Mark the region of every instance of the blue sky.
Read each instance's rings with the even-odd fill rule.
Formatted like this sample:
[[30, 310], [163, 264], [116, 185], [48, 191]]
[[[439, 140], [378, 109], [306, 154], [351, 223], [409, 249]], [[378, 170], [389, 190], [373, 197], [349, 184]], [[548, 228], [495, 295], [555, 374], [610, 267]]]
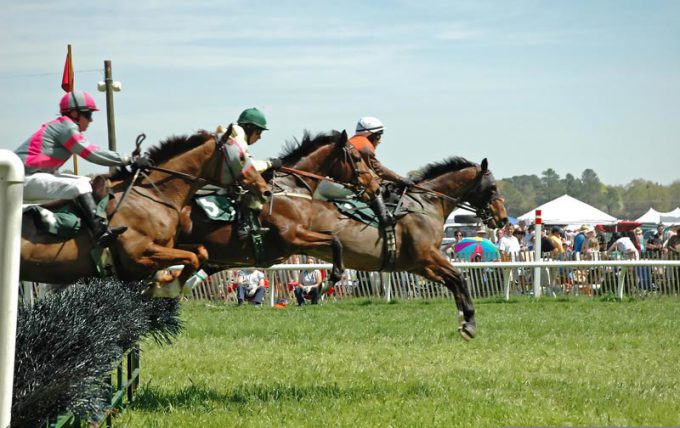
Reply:
[[[638, 177], [668, 184], [679, 179], [680, 123], [680, 1], [335, 1], [131, 1], [101, 2], [26, 0], [4, 4], [0, 20], [0, 94], [1, 148], [13, 150], [44, 122], [56, 117], [66, 45], [73, 45], [76, 89], [89, 90], [103, 108], [105, 95], [96, 92], [96, 83], [103, 79], [103, 60], [112, 60], [114, 80], [122, 82], [123, 90], [114, 96], [119, 151], [130, 152], [137, 133], [146, 132], [148, 145], [170, 136], [230, 123], [246, 107], [257, 106], [267, 114], [271, 129], [251, 151], [260, 158], [277, 156], [286, 141], [301, 137], [304, 129], [315, 133], [337, 129], [352, 131], [360, 115], [378, 116], [388, 128], [377, 154], [385, 164], [401, 174], [455, 154], [477, 162], [487, 156], [496, 178], [540, 173], [550, 167], [563, 177], [592, 167], [606, 184], [625, 184]], [[99, 113], [86, 135], [98, 145], [107, 146], [105, 113]], [[80, 161], [81, 174], [106, 170]]]

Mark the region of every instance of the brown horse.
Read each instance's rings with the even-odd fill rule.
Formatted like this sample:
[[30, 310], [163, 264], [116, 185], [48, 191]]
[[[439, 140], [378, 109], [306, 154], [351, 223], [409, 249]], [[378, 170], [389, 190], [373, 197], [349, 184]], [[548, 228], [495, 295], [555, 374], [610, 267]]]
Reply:
[[208, 249], [209, 263], [223, 267], [246, 266], [268, 266], [282, 261], [292, 254], [306, 252], [314, 248], [325, 248], [335, 266], [330, 277], [339, 280], [344, 269], [339, 251], [340, 243], [333, 235], [322, 229], [312, 230], [308, 209], [312, 194], [323, 177], [328, 176], [351, 187], [362, 189], [361, 196], [366, 201], [380, 190], [375, 176], [364, 162], [362, 156], [352, 145], [347, 144], [347, 133], [333, 132], [329, 134], [320, 134], [313, 138], [307, 133], [299, 144], [291, 144], [281, 156], [283, 164], [289, 168], [282, 168], [270, 182], [275, 192], [260, 214], [260, 222], [269, 229], [264, 238], [263, 257], [257, 264], [251, 242], [232, 238], [232, 224], [210, 220], [194, 200], [186, 210], [186, 226], [180, 236], [180, 243], [201, 243]]
[[[467, 203], [476, 209], [478, 215], [491, 227], [499, 227], [507, 223], [507, 215], [493, 176], [485, 158], [479, 166], [461, 158], [452, 158], [441, 163], [430, 164], [420, 171], [416, 187], [406, 192], [401, 203], [401, 213], [396, 225], [396, 240], [397, 256], [395, 266], [388, 270], [413, 272], [431, 280], [445, 285], [454, 295], [458, 309], [463, 315], [463, 321], [459, 329], [460, 334], [467, 339], [473, 338], [477, 332], [473, 304], [464, 278], [439, 251], [443, 233], [443, 224], [450, 213], [460, 204]], [[382, 269], [384, 260], [383, 250], [384, 236], [379, 230], [352, 219], [338, 211], [334, 204], [292, 195], [305, 191], [294, 183], [286, 183], [292, 186], [283, 196], [274, 196], [272, 214], [262, 218], [276, 227], [277, 234], [268, 234], [266, 242], [269, 264], [279, 261], [294, 253], [305, 252], [326, 260], [334, 259], [339, 256], [328, 250], [337, 251], [337, 246], [308, 246], [304, 249], [286, 243], [284, 237], [291, 228], [303, 228], [309, 231], [330, 231], [341, 243], [344, 252], [341, 258], [348, 267], [359, 270], [377, 271]], [[229, 239], [229, 226], [223, 223], [200, 222], [191, 237], [196, 242], [203, 242], [209, 249], [210, 256], [225, 266], [248, 265], [253, 259], [245, 259]]]
[[[430, 164], [419, 171], [415, 187], [403, 194], [397, 214], [398, 220], [395, 227], [397, 256], [394, 267], [386, 270], [412, 272], [435, 282], [443, 284], [453, 293], [457, 306], [464, 318], [458, 332], [466, 339], [474, 338], [476, 331], [473, 305], [465, 279], [459, 270], [453, 267], [439, 249], [443, 234], [443, 226], [448, 215], [460, 204], [467, 203], [475, 209], [479, 217], [491, 228], [500, 227], [507, 222], [507, 214], [486, 158], [478, 165], [457, 157], [438, 163]], [[310, 206], [312, 214], [311, 225], [312, 230], [330, 228], [342, 243], [344, 264], [353, 269], [367, 271], [381, 270], [383, 265], [383, 235], [376, 229], [342, 215], [331, 203], [314, 201]], [[312, 249], [309, 254], [325, 259], [329, 256], [321, 249]]]
[[[150, 149], [148, 155], [155, 165], [149, 174], [132, 174], [121, 169], [111, 179], [111, 191], [114, 196], [107, 207], [111, 225], [129, 227], [111, 248], [111, 252], [116, 275], [123, 280], [138, 280], [168, 266], [180, 264], [186, 266], [180, 280], [186, 280], [198, 267], [202, 259], [206, 258], [204, 249], [196, 245], [191, 251], [174, 248], [182, 208], [194, 194], [197, 189], [208, 182], [219, 184], [221, 169], [225, 161], [221, 144], [210, 133], [200, 132], [192, 136], [172, 137], [158, 146]], [[91, 254], [96, 244], [86, 229], [72, 239], [63, 239], [49, 234], [36, 224], [33, 218], [25, 215], [22, 224], [20, 280], [68, 285], [82, 278], [100, 276]], [[244, 184], [263, 200], [270, 194], [267, 184], [259, 174], [251, 170], [244, 179]]]

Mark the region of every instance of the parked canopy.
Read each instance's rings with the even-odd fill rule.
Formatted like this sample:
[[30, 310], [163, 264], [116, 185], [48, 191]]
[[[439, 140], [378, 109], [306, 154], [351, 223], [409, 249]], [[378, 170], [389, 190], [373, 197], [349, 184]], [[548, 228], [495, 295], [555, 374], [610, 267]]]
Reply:
[[542, 220], [544, 224], [561, 225], [578, 225], [587, 224], [591, 225], [600, 224], [614, 224], [618, 219], [588, 204], [565, 194], [534, 209], [518, 217], [519, 220], [523, 220], [528, 223], [533, 223], [535, 220], [535, 211], [539, 208], [542, 212]]

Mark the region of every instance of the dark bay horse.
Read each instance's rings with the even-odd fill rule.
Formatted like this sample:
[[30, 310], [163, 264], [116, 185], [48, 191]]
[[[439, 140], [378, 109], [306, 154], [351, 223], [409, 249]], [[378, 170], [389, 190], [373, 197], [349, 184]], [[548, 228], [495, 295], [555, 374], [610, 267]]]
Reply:
[[[430, 164], [420, 170], [416, 179], [416, 186], [404, 193], [396, 228], [397, 259], [393, 271], [406, 271], [420, 275], [432, 281], [443, 284], [453, 293], [457, 306], [464, 317], [458, 331], [466, 339], [474, 338], [476, 331], [473, 305], [465, 279], [459, 270], [453, 267], [439, 249], [443, 234], [443, 226], [448, 215], [462, 202], [472, 206], [490, 228], [501, 227], [507, 222], [507, 213], [486, 159], [479, 165], [455, 156], [440, 163]], [[312, 230], [329, 229], [341, 240], [345, 265], [353, 269], [367, 271], [378, 271], [383, 265], [383, 237], [376, 228], [369, 227], [342, 214], [331, 203], [315, 201], [309, 204], [313, 215], [311, 226]], [[322, 248], [310, 250], [310, 254], [326, 260], [329, 255]]]
[[311, 217], [308, 211], [312, 194], [322, 178], [327, 176], [363, 190], [362, 198], [368, 201], [379, 189], [379, 184], [360, 153], [351, 145], [347, 143], [347, 133], [333, 132], [312, 137], [307, 133], [297, 145], [291, 143], [281, 156], [283, 165], [292, 169], [283, 168], [270, 182], [274, 193], [260, 214], [260, 222], [270, 230], [265, 234], [262, 260], [256, 264], [251, 241], [240, 241], [233, 236], [231, 223], [212, 221], [194, 200], [185, 212], [187, 216], [180, 238], [180, 243], [203, 244], [208, 251], [209, 263], [223, 267], [250, 266], [258, 264], [265, 267], [281, 261], [294, 254], [308, 251], [313, 248], [324, 248], [335, 266], [330, 277], [339, 280], [344, 269], [339, 251], [339, 241], [327, 230], [311, 228]]
[[[224, 162], [222, 146], [208, 132], [200, 132], [192, 136], [172, 137], [158, 146], [150, 148], [149, 155], [155, 166], [149, 174], [133, 175], [120, 170], [111, 179], [111, 190], [115, 197], [109, 202], [107, 209], [112, 227], [126, 225], [129, 229], [110, 247], [116, 274], [121, 280], [141, 280], [160, 269], [179, 264], [186, 266], [180, 280], [186, 280], [198, 267], [202, 259], [206, 259], [205, 250], [197, 245], [191, 251], [174, 248], [182, 207], [187, 204], [198, 188], [208, 182], [219, 184], [221, 168]], [[96, 243], [86, 229], [72, 239], [63, 239], [47, 233], [33, 221], [32, 217], [24, 215], [22, 226], [20, 280], [68, 285], [82, 278], [99, 276], [97, 267], [90, 254]], [[250, 170], [244, 180], [244, 185], [263, 200], [269, 195], [268, 186], [261, 176]], [[123, 197], [130, 185], [132, 189]]]

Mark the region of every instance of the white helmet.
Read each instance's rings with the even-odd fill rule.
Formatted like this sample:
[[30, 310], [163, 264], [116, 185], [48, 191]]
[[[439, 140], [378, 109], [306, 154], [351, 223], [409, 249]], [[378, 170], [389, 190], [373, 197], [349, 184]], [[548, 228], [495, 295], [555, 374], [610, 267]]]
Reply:
[[360, 118], [357, 124], [356, 129], [356, 133], [362, 135], [367, 135], [384, 131], [384, 126], [380, 120], [374, 117], [367, 116]]

